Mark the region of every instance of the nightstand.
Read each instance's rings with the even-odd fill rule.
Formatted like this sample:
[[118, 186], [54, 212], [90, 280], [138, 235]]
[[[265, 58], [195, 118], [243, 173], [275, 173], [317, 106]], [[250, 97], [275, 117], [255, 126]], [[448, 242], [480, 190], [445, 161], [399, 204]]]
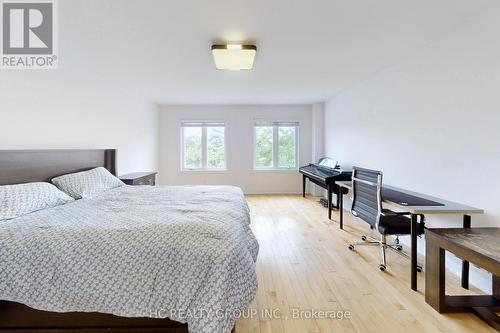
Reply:
[[154, 186], [156, 182], [156, 176], [157, 172], [136, 172], [138, 173], [134, 173], [123, 175], [119, 177], [125, 184], [132, 185], [150, 185]]

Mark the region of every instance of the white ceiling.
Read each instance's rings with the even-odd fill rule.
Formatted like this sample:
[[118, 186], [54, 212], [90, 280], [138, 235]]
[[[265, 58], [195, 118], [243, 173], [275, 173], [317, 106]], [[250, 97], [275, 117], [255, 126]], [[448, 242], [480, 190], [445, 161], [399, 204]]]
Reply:
[[[162, 104], [305, 103], [322, 101], [406, 57], [427, 44], [438, 41], [490, 8], [500, 4], [499, 0], [246, 0], [146, 0], [73, 0], [59, 1], [60, 17], [60, 71], [70, 73], [75, 70], [89, 72], [109, 82], [126, 83], [149, 100]], [[215, 70], [210, 48], [212, 43], [221, 41], [254, 42], [258, 48], [254, 71], [249, 72], [225, 72]]]

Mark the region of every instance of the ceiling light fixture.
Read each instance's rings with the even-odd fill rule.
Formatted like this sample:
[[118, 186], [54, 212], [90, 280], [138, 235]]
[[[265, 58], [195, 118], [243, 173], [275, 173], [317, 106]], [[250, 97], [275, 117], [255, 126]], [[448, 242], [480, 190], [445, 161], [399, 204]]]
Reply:
[[212, 52], [217, 70], [229, 70], [233, 71], [246, 70], [252, 70], [257, 49], [256, 45], [230, 44], [225, 45], [212, 45]]

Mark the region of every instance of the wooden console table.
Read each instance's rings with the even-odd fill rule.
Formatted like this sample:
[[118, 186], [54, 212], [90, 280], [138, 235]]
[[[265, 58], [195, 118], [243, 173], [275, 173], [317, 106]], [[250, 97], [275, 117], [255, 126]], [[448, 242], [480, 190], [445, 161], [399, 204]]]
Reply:
[[[500, 320], [496, 312], [500, 311], [500, 228], [474, 228], [470, 229], [453, 228], [449, 229], [430, 229], [425, 231], [426, 245], [425, 288], [425, 301], [440, 313], [447, 312], [471, 312], [476, 314], [490, 325], [500, 331]], [[449, 251], [461, 259], [466, 260], [492, 273], [492, 295], [445, 296], [445, 251]]]

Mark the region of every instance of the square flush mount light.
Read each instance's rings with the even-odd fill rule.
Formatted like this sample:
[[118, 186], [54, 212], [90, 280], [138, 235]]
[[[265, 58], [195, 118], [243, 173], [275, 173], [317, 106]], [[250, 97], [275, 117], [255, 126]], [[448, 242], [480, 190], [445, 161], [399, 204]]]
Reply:
[[255, 57], [257, 49], [255, 45], [229, 44], [225, 45], [212, 45], [212, 51], [216, 67], [219, 70], [229, 70], [233, 71], [246, 70], [251, 70], [253, 67]]

